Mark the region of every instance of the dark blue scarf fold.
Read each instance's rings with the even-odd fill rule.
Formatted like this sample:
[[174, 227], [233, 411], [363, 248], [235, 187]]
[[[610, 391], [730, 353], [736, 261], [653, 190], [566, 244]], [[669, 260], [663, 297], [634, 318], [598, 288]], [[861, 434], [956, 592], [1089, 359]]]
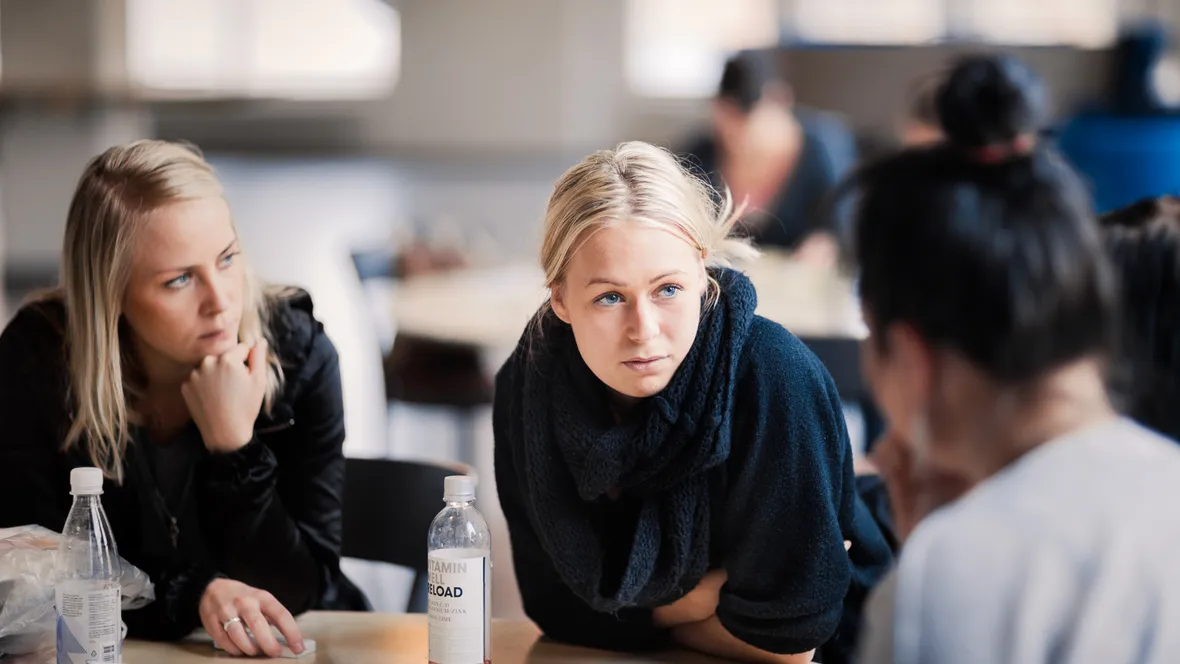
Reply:
[[[534, 529], [563, 581], [593, 609], [608, 612], [631, 606], [654, 607], [673, 601], [698, 582], [709, 566], [711, 494], [707, 471], [725, 462], [730, 454], [729, 414], [733, 409], [736, 372], [756, 309], [756, 294], [750, 281], [738, 272], [723, 269], [711, 272], [720, 285], [719, 302], [704, 312], [694, 345], [665, 390], [639, 404], [620, 424], [611, 412], [608, 389], [593, 375], [580, 356], [571, 329], [550, 312], [515, 356], [522, 387], [512, 398], [523, 398], [522, 421], [508, 424], [522, 472], [521, 491]], [[610, 491], [617, 494], [637, 520], [634, 535], [621, 538], [605, 522]]]

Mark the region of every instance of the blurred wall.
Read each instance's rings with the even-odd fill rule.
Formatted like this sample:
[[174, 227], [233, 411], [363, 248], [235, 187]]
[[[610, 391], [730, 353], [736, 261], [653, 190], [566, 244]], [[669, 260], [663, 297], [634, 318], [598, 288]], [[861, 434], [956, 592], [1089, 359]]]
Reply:
[[[421, 156], [577, 154], [619, 139], [624, 132], [631, 109], [623, 75], [623, 0], [398, 0], [402, 38], [401, 76], [390, 98], [358, 104], [264, 102], [257, 104], [168, 104], [157, 107], [160, 132], [170, 135], [186, 134], [201, 142], [229, 147], [290, 148], [292, 137], [318, 149], [347, 148]], [[290, 131], [274, 131], [275, 121]]]
[[[568, 159], [627, 138], [641, 138], [665, 143], [678, 140], [708, 117], [705, 100], [642, 98], [630, 90], [624, 74], [625, 0], [502, 0], [492, 3], [469, 0], [398, 0], [403, 36], [402, 77], [390, 98], [351, 106], [265, 102], [254, 104], [170, 104], [156, 107], [158, 126], [166, 135], [187, 135], [201, 142], [232, 148], [292, 148], [292, 138], [316, 149], [352, 149], [431, 157], [468, 156], [558, 155]], [[860, 127], [887, 127], [903, 106], [905, 88], [911, 77], [939, 66], [946, 58], [971, 47], [938, 46], [915, 48], [832, 47], [787, 50], [785, 59], [800, 102], [844, 111]], [[1045, 75], [1062, 108], [1098, 94], [1105, 82], [1108, 53], [1061, 48], [1016, 48]]]
[[40, 272], [56, 266], [69, 198], [82, 167], [89, 158], [109, 145], [151, 134], [150, 110], [127, 99], [125, 68], [123, 64], [124, 25], [123, 0], [0, 0], [0, 56], [3, 60], [0, 81], [0, 189], [10, 272]]
[[[889, 47], [854, 47], [823, 49], [794, 49], [784, 54], [785, 68], [800, 101], [817, 107], [839, 109], [860, 129], [892, 130], [905, 110], [907, 89], [915, 77], [940, 68], [957, 55], [982, 50], [968, 45], [939, 45], [919, 48]], [[1111, 54], [1104, 50], [1082, 50], [1058, 47], [1004, 49], [1016, 54], [1032, 66], [1047, 82], [1054, 114], [1069, 114], [1079, 104], [1101, 98], [1111, 77]]]
[[[443, 171], [467, 168], [472, 178], [503, 177], [514, 169], [540, 174], [527, 190], [543, 190], [545, 180], [585, 152], [635, 137], [671, 145], [704, 123], [708, 110], [705, 100], [646, 99], [632, 93], [624, 76], [624, 0], [397, 0], [403, 39], [401, 78], [390, 98], [362, 103], [300, 103], [277, 100], [131, 104], [121, 67], [124, 52], [122, 0], [0, 0], [0, 52], [3, 56], [3, 105], [0, 109], [0, 186], [5, 192], [8, 254], [17, 267], [55, 259], [71, 187], [86, 158], [108, 145], [144, 135], [190, 138], [210, 151], [308, 153], [367, 153], [433, 161]], [[936, 67], [960, 48], [832, 48], [787, 51], [784, 56], [800, 102], [842, 111], [859, 127], [887, 131], [903, 107], [905, 86], [912, 76]], [[1020, 51], [1048, 78], [1060, 109], [1097, 95], [1106, 81], [1107, 53], [1048, 48]], [[536, 224], [533, 208], [520, 207], [500, 223]]]

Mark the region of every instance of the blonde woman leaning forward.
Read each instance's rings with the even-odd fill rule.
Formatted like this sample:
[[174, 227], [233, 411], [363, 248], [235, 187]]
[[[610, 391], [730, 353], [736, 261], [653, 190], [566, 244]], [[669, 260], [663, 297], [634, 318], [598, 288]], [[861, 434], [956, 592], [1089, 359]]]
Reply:
[[708, 185], [690, 176], [668, 152], [639, 142], [592, 154], [560, 177], [548, 204], [541, 257], [552, 296], [497, 377], [494, 420], [497, 485], [510, 530], [515, 565], [526, 612], [551, 638], [623, 651], [675, 644], [737, 660], [776, 662], [809, 662], [817, 648], [826, 663], [846, 661], [864, 594], [891, 561], [889, 545], [856, 493], [850, 449], [836, 387], [818, 359], [783, 327], [754, 315], [757, 297], [748, 278], [724, 266], [729, 258], [751, 253], [749, 246], [727, 236], [734, 216], [714, 205]]
[[[69, 209], [61, 264], [61, 287], [22, 307], [0, 337], [0, 494], [0, 527], [36, 523], [60, 531], [70, 505], [68, 473], [73, 466], [96, 465], [108, 475], [103, 501], [122, 556], [149, 573], [156, 585], [157, 600], [146, 608], [124, 614], [131, 636], [174, 640], [202, 624], [230, 654], [280, 653], [268, 623], [278, 626], [297, 653], [303, 645], [292, 615], [313, 608], [363, 608], [367, 602], [339, 571], [344, 430], [337, 354], [316, 320], [306, 293], [265, 291], [249, 273], [221, 187], [211, 168], [193, 148], [159, 141], [140, 141], [109, 149], [86, 165]], [[247, 628], [259, 638], [257, 647], [248, 639]]]

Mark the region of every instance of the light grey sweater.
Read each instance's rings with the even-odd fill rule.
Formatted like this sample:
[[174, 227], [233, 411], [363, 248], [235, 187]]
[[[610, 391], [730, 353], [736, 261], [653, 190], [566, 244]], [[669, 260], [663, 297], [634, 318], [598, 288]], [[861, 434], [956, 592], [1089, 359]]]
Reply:
[[861, 663], [1053, 664], [1158, 664], [1180, 662], [1180, 446], [1123, 418], [1077, 431], [1035, 449], [952, 504], [925, 518], [906, 543], [894, 578], [882, 584], [868, 606]]

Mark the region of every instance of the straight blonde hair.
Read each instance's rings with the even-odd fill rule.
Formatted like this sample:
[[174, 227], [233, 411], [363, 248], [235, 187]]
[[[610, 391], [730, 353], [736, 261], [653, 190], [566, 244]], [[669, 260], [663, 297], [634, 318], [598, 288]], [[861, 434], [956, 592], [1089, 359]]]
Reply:
[[[153, 211], [170, 204], [212, 197], [224, 198], [224, 192], [211, 166], [194, 146], [157, 140], [141, 140], [108, 149], [88, 163], [80, 178], [69, 209], [61, 257], [60, 286], [40, 298], [61, 300], [66, 312], [65, 337], [73, 418], [63, 444], [63, 450], [84, 446], [93, 464], [118, 483], [123, 482], [125, 453], [130, 442], [131, 405], [146, 388], [122, 320], [122, 307], [138, 236]], [[269, 323], [270, 297], [247, 266], [243, 266], [247, 280], [238, 341], [250, 343], [265, 336], [274, 349]], [[282, 385], [283, 373], [278, 358], [268, 350], [268, 375], [263, 407], [268, 413]]]
[[[643, 142], [633, 141], [619, 144], [615, 149], [596, 151], [568, 170], [557, 180], [546, 210], [540, 259], [549, 291], [561, 286], [573, 256], [594, 232], [611, 224], [634, 223], [670, 229], [683, 237], [699, 252], [706, 267], [727, 266], [756, 257], [758, 253], [747, 239], [734, 237], [731, 233], [745, 206], [735, 209], [728, 190], [719, 198], [709, 184], [692, 173], [668, 150]], [[719, 285], [710, 274], [706, 306], [712, 306], [719, 294]]]

